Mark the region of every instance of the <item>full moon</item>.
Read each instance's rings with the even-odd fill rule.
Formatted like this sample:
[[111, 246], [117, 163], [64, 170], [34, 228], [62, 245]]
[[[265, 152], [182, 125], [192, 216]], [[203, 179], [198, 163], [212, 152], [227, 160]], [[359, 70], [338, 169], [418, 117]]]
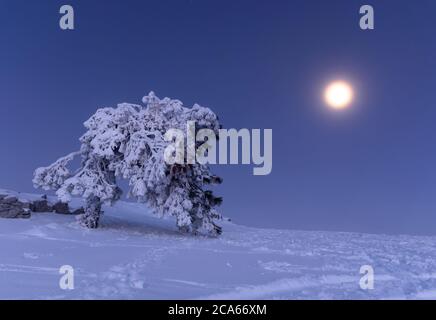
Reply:
[[350, 84], [343, 81], [335, 81], [327, 86], [325, 90], [324, 97], [327, 104], [332, 108], [338, 110], [344, 109], [349, 106], [353, 99], [353, 90]]

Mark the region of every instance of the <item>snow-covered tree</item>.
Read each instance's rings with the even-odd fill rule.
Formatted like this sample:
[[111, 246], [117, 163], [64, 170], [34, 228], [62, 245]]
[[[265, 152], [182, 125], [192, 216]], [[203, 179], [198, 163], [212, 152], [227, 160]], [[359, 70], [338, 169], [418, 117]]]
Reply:
[[[50, 166], [37, 169], [34, 174], [34, 186], [49, 190], [54, 190], [61, 201], [69, 202], [72, 196], [82, 196], [86, 202], [85, 213], [80, 219], [83, 225], [90, 228], [98, 227], [102, 204], [112, 204], [121, 198], [122, 192], [116, 182], [121, 179], [129, 180], [129, 196], [147, 204], [156, 213], [161, 216], [171, 215], [176, 218], [179, 229], [187, 232], [217, 235], [221, 233], [221, 229], [214, 221], [222, 217], [215, 209], [221, 202], [221, 198], [215, 197], [211, 191], [207, 189], [207, 185], [221, 183], [222, 179], [212, 174], [209, 166], [197, 163], [191, 164], [169, 164], [165, 162], [164, 151], [170, 143], [164, 139], [165, 133], [170, 129], [186, 130], [187, 121], [196, 121], [196, 130], [206, 128], [218, 133], [220, 126], [217, 116], [209, 109], [196, 104], [191, 108], [184, 107], [181, 101], [166, 98], [160, 99], [152, 92], [142, 99], [145, 106], [123, 103], [114, 108], [101, 108], [83, 124], [88, 131], [80, 138], [81, 146], [80, 150], [58, 160]], [[75, 156], [81, 156], [81, 164], [78, 170], [71, 172], [68, 167]]]

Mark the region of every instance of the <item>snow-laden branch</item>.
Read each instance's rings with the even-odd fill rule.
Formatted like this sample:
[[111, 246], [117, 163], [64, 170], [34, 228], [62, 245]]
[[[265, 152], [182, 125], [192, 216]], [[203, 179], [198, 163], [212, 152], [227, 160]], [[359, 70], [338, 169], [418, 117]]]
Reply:
[[40, 167], [35, 170], [34, 177], [32, 181], [36, 189], [37, 188], [41, 188], [45, 190], [56, 190], [60, 188], [63, 184], [65, 180], [71, 177], [71, 173], [67, 166], [75, 157], [82, 153], [78, 150], [77, 152], [73, 152], [59, 159], [55, 162], [47, 167]]

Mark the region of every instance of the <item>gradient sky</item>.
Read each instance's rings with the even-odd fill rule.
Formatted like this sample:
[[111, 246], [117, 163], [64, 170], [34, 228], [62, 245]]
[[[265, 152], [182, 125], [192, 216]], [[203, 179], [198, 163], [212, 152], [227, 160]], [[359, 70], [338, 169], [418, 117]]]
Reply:
[[[187, 106], [196, 103], [212, 108], [220, 117], [225, 128], [273, 128], [273, 174], [264, 177], [252, 176], [252, 166], [222, 166], [214, 168], [224, 179], [224, 184], [215, 191], [224, 197], [223, 214], [242, 224], [266, 227], [312, 230], [333, 230], [384, 233], [436, 234], [436, 4], [435, 0], [403, 1], [306, 0], [296, 1], [167, 0], [141, 1], [40, 1], [0, 0], [0, 136], [3, 144], [0, 162], [0, 187], [35, 193], [31, 182], [33, 170], [39, 166], [46, 165], [79, 147], [78, 139], [84, 131], [82, 123], [99, 107], [114, 106], [120, 102], [139, 103], [143, 95], [153, 89], [159, 97], [167, 96], [182, 100]], [[331, 112], [322, 102], [322, 89], [328, 82], [338, 78], [350, 81], [356, 89], [356, 98], [352, 108], [344, 112]], [[72, 4], [76, 14], [76, 31], [61, 31], [58, 25], [61, 4]], [[375, 9], [375, 31], [359, 30], [359, 7], [364, 4], [373, 4]]]

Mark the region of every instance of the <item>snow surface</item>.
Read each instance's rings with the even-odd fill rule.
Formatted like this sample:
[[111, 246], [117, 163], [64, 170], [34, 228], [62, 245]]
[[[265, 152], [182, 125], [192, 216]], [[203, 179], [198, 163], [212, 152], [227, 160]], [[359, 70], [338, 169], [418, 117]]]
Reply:
[[[86, 230], [78, 226], [74, 216], [51, 213], [33, 214], [31, 220], [0, 220], [0, 299], [361, 299], [436, 299], [436, 237], [394, 236], [333, 232], [318, 232], [260, 229], [251, 228], [224, 222], [224, 234], [218, 238], [197, 237], [178, 233], [173, 220], [160, 220], [149, 214], [143, 205], [120, 201], [115, 207], [106, 208], [101, 228], [96, 230]], [[70, 264], [75, 270], [75, 290], [66, 291], [59, 288], [59, 267]], [[372, 265], [375, 271], [375, 290], [361, 290], [359, 284], [361, 276], [359, 272], [362, 265]], [[39, 196], [20, 194], [20, 198], [35, 199]]]

